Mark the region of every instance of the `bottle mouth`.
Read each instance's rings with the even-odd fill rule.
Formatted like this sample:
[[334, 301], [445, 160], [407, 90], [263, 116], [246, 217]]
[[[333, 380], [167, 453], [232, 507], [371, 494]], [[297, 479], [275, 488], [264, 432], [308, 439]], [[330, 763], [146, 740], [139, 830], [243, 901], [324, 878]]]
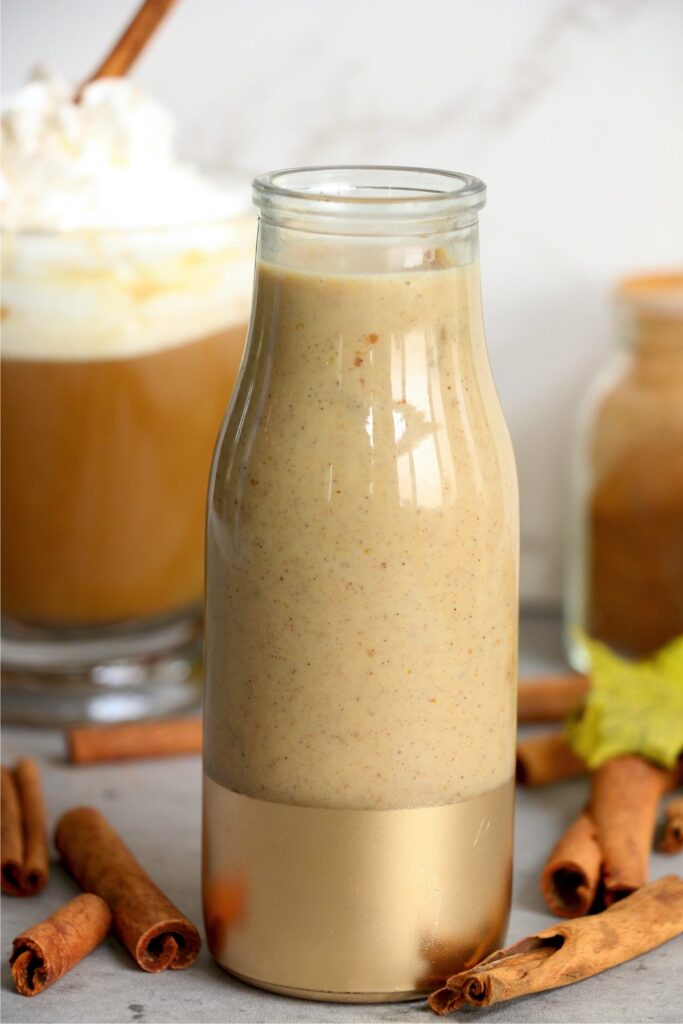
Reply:
[[321, 222], [337, 222], [335, 230], [340, 231], [339, 222], [349, 223], [349, 230], [357, 231], [362, 225], [369, 234], [387, 234], [392, 227], [409, 231], [408, 224], [425, 229], [443, 221], [455, 229], [476, 223], [478, 210], [485, 204], [486, 185], [480, 179], [465, 173], [442, 170], [395, 166], [340, 165], [283, 169], [260, 176], [253, 181], [254, 201], [264, 218], [288, 226], [303, 226], [292, 222], [302, 218], [313, 218], [316, 222], [315, 230], [323, 230]]

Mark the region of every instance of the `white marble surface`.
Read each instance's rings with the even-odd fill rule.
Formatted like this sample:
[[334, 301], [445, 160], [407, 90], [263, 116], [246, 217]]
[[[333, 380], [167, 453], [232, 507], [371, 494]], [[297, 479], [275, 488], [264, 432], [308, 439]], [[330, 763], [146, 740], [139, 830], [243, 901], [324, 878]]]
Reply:
[[[494, 371], [518, 456], [522, 503], [522, 594], [529, 601], [552, 601], [559, 596], [561, 541], [566, 495], [566, 457], [578, 399], [609, 345], [612, 326], [606, 294], [617, 274], [681, 262], [683, 136], [678, 129], [683, 89], [680, 55], [683, 21], [681, 0], [420, 0], [181, 0], [134, 72], [136, 79], [179, 114], [183, 150], [203, 159], [226, 161], [245, 174], [300, 163], [358, 162], [422, 164], [469, 171], [487, 180], [490, 202], [482, 217], [483, 280], [488, 337]], [[3, 0], [3, 89], [15, 88], [38, 59], [45, 59], [77, 80], [92, 70], [139, 0]]]
[[[363, 1007], [302, 1002], [257, 991], [230, 978], [214, 965], [205, 950], [190, 970], [149, 976], [140, 971], [117, 941], [112, 937], [45, 994], [28, 1000], [13, 992], [6, 958], [2, 970], [2, 1020], [8, 1024], [78, 1024], [82, 1022], [162, 1024], [321, 1022], [336, 1024], [367, 1022], [429, 1022], [435, 1019], [423, 1002]], [[51, 824], [68, 807], [81, 803], [95, 804], [107, 815], [162, 888], [197, 924], [201, 920], [199, 882], [199, 810], [200, 766], [198, 758], [82, 768], [64, 764], [62, 739], [57, 733], [3, 729], [3, 761], [9, 762], [24, 752], [40, 756], [43, 763]], [[582, 983], [498, 1007], [478, 1015], [477, 1020], [531, 1024], [602, 1024], [606, 1022], [680, 1022], [683, 1003], [683, 936], [638, 959]], [[511, 942], [548, 925], [551, 921], [538, 892], [538, 874], [548, 850], [585, 799], [586, 782], [582, 779], [534, 792], [520, 791], [518, 804], [513, 909], [508, 936]], [[22, 900], [2, 896], [4, 958], [14, 935], [51, 912], [77, 891], [73, 883], [55, 863], [48, 888], [36, 899]], [[562, 665], [557, 623], [553, 618], [526, 618], [522, 627], [521, 668], [524, 673], [542, 672]], [[653, 854], [651, 876], [683, 871], [683, 858]]]

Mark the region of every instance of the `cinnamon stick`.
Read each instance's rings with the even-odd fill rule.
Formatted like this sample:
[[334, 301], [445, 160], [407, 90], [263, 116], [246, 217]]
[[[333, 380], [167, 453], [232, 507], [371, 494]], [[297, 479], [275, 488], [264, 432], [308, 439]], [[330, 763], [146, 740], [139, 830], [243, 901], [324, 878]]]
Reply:
[[173, 4], [176, 0], [145, 0], [129, 24], [100, 65], [80, 88], [78, 92], [79, 97], [85, 86], [94, 80], [106, 77], [120, 77], [126, 74], [148, 42]]
[[108, 761], [150, 758], [201, 753], [202, 746], [202, 721], [197, 717], [118, 724], [104, 727], [83, 726], [69, 729], [66, 734], [69, 759], [72, 763], [85, 764]]
[[683, 795], [670, 800], [665, 809], [666, 818], [663, 833], [658, 848], [661, 852], [673, 854], [683, 849]]
[[658, 805], [664, 793], [676, 784], [677, 772], [663, 769], [638, 756], [630, 755], [610, 759], [591, 774], [590, 812], [596, 825], [598, 842], [602, 851], [604, 898], [606, 906], [623, 898], [646, 884]]
[[24, 855], [23, 816], [17, 788], [13, 772], [3, 765], [1, 780], [1, 799], [2, 809], [0, 833], [1, 839], [1, 881], [2, 891], [14, 895], [22, 895], [22, 879]]
[[562, 836], [550, 854], [541, 876], [541, 890], [545, 901], [551, 912], [563, 917], [576, 917], [588, 913], [595, 901], [601, 874], [602, 854], [598, 841], [595, 823], [587, 811], [583, 811]]
[[519, 742], [517, 748], [516, 775], [518, 783], [532, 786], [543, 785], [585, 773], [586, 769], [584, 762], [572, 751], [565, 741], [562, 730], [529, 738]]
[[96, 895], [84, 894], [76, 897], [43, 921], [33, 926], [14, 939], [10, 962], [11, 972], [17, 991], [24, 996], [35, 996], [62, 977], [103, 941], [111, 928], [112, 914], [105, 901]]
[[573, 673], [520, 681], [518, 691], [518, 722], [529, 723], [563, 720], [567, 715], [588, 692], [589, 682], [586, 676]]
[[201, 943], [198, 931], [153, 882], [104, 816], [94, 808], [82, 807], [67, 811], [58, 822], [55, 838], [57, 848], [68, 870], [85, 891], [95, 893], [104, 899], [112, 911], [114, 931], [141, 968], [149, 972], [186, 968], [197, 958]]
[[38, 765], [33, 759], [26, 758], [19, 761], [14, 771], [2, 765], [1, 885], [2, 891], [15, 896], [34, 896], [46, 886], [49, 873], [49, 860], [44, 800]]
[[683, 932], [683, 880], [671, 875], [650, 884], [599, 914], [556, 923], [540, 932], [492, 954], [475, 967], [452, 976], [445, 985], [429, 997], [429, 1007], [442, 1016], [465, 1005], [482, 1008], [512, 999], [581, 981], [651, 950]]

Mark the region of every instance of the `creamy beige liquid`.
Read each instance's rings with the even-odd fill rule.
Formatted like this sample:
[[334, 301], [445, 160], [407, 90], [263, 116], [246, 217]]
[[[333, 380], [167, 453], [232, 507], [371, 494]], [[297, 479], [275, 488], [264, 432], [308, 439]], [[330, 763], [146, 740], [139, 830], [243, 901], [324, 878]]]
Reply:
[[260, 264], [250, 352], [216, 460], [209, 506], [207, 553], [207, 668], [205, 769], [212, 780], [234, 792], [264, 801], [318, 808], [389, 809], [451, 805], [506, 785], [513, 772], [517, 610], [517, 495], [513, 456], [484, 351], [477, 266], [361, 276], [301, 272]]

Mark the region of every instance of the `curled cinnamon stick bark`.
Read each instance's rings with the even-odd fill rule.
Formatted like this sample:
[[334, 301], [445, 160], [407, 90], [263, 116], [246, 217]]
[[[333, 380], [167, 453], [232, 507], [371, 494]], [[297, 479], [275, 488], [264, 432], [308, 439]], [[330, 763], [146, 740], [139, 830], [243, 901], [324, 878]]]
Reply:
[[516, 773], [517, 781], [525, 785], [543, 785], [585, 773], [586, 769], [584, 762], [570, 749], [565, 740], [562, 731], [555, 732], [532, 737], [519, 742], [517, 748]]
[[201, 753], [202, 746], [202, 723], [199, 716], [158, 721], [127, 723], [101, 727], [82, 726], [69, 729], [66, 734], [69, 758], [72, 763], [85, 764], [108, 761], [150, 758]]
[[477, 966], [449, 978], [446, 985], [429, 996], [429, 1005], [434, 1012], [444, 1015], [466, 1005], [481, 1008], [512, 999], [581, 981], [653, 949], [683, 932], [683, 880], [675, 876], [667, 876], [641, 889], [600, 914], [557, 923], [533, 936], [492, 954]]
[[83, 889], [95, 893], [104, 899], [112, 911], [115, 932], [141, 968], [149, 972], [186, 968], [197, 958], [201, 943], [197, 929], [171, 902], [152, 881], [112, 827], [100, 812], [92, 808], [75, 808], [63, 815], [57, 825], [55, 841], [66, 867]]
[[676, 784], [677, 773], [661, 768], [638, 756], [630, 755], [610, 759], [591, 774], [590, 813], [596, 825], [598, 842], [602, 851], [604, 899], [607, 906], [628, 895], [646, 884], [658, 805], [663, 795]]
[[570, 826], [552, 850], [541, 875], [541, 890], [545, 901], [551, 912], [563, 917], [576, 917], [588, 913], [595, 901], [601, 874], [602, 853], [597, 838], [597, 829], [590, 815], [585, 810]]
[[49, 873], [49, 861], [43, 792], [37, 763], [31, 759], [20, 759], [14, 772], [2, 765], [1, 890], [13, 896], [32, 896], [40, 892], [46, 885]]
[[10, 962], [11, 972], [17, 991], [24, 996], [35, 996], [59, 979], [102, 942], [111, 928], [112, 917], [110, 909], [100, 897], [88, 893], [76, 897], [45, 920], [33, 926], [14, 939]]
[[528, 723], [563, 720], [567, 715], [585, 695], [589, 688], [589, 682], [586, 676], [574, 673], [523, 680], [519, 682], [518, 697], [518, 722]]
[[663, 833], [658, 848], [662, 852], [673, 854], [683, 849], [683, 795], [670, 800], [665, 809], [666, 818]]

